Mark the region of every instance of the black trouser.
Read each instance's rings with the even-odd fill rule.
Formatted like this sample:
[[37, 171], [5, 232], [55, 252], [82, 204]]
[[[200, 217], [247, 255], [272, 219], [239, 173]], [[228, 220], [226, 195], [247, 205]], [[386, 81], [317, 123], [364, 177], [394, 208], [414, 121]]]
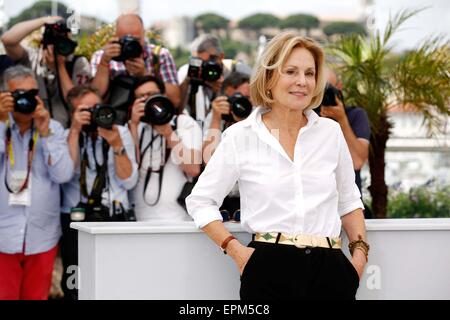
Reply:
[[359, 283], [359, 276], [350, 262], [340, 249], [320, 248], [309, 248], [301, 249], [291, 245], [275, 244], [252, 241], [248, 246], [256, 248], [246, 265], [241, 278], [240, 296], [242, 300], [265, 299], [275, 300], [304, 299], [339, 299], [354, 300]]
[[63, 268], [63, 273], [61, 281], [61, 287], [64, 293], [64, 299], [69, 300], [78, 300], [78, 290], [75, 288], [73, 288], [75, 273], [74, 266], [78, 266], [78, 235], [77, 230], [70, 228], [70, 214], [61, 213], [61, 217], [62, 235], [60, 243], [61, 256], [62, 260]]

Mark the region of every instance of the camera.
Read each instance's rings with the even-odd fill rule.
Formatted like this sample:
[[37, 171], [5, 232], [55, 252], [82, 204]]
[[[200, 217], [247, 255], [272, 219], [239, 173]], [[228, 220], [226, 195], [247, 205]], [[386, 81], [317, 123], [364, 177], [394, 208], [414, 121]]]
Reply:
[[76, 206], [72, 208], [70, 213], [72, 221], [99, 222], [106, 221], [110, 221], [111, 219], [109, 211], [109, 208], [101, 204], [93, 204], [91, 205], [83, 202], [79, 202]]
[[45, 49], [49, 45], [54, 45], [54, 49], [56, 53], [63, 56], [67, 56], [73, 53], [78, 43], [72, 40], [67, 36], [70, 30], [63, 19], [53, 24], [45, 24], [45, 26], [42, 43]]
[[107, 104], [97, 104], [93, 106], [95, 107], [83, 109], [83, 111], [87, 111], [91, 113], [91, 124], [83, 126], [83, 130], [87, 133], [93, 132], [97, 131], [98, 126], [99, 127], [111, 130], [116, 119], [116, 111], [111, 105]]
[[166, 97], [160, 94], [156, 94], [151, 96], [146, 100], [145, 105], [145, 113], [141, 120], [143, 122], [149, 123], [153, 125], [163, 125], [169, 123], [175, 114], [175, 108], [171, 101]]
[[[228, 101], [230, 105], [231, 111], [236, 117], [241, 118], [245, 118], [249, 116], [252, 111], [252, 105], [249, 99], [241, 94], [240, 92], [235, 92], [232, 96], [228, 97]], [[223, 113], [222, 118], [223, 120], [229, 122], [233, 122], [235, 121], [232, 115], [233, 114], [228, 114], [224, 115]]]
[[14, 100], [14, 111], [17, 112], [24, 114], [30, 114], [34, 112], [36, 108], [38, 103], [36, 97], [38, 93], [38, 89], [24, 90], [19, 89], [12, 92], [12, 96]]
[[123, 62], [129, 59], [136, 58], [142, 55], [143, 49], [138, 39], [130, 35], [126, 35], [122, 37], [121, 37], [118, 42], [121, 46], [121, 52], [119, 56], [113, 58], [113, 60], [121, 62]]
[[218, 63], [214, 60], [203, 61], [201, 58], [191, 57], [189, 61], [188, 76], [192, 82], [202, 83], [206, 81], [212, 82], [217, 81], [220, 77], [223, 70], [222, 65]]
[[340, 101], [344, 102], [342, 91], [341, 91], [332, 85], [328, 83], [326, 84], [325, 90], [323, 99], [321, 103], [321, 105], [325, 107], [332, 106], [336, 106], [337, 104], [336, 97], [338, 97]]

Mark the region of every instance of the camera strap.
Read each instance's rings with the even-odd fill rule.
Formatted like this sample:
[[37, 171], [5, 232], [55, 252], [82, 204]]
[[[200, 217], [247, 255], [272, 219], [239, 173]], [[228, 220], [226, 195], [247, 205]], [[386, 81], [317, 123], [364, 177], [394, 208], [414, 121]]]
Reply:
[[15, 163], [12, 138], [12, 134], [10, 124], [7, 120], [6, 139], [5, 143], [6, 149], [6, 156], [5, 167], [6, 165], [5, 174], [5, 178], [4, 180], [5, 186], [9, 193], [18, 194], [27, 188], [30, 174], [32, 166], [32, 162], [34, 153], [34, 148], [37, 142], [38, 138], [38, 131], [35, 132], [34, 126], [34, 122], [32, 122], [31, 129], [30, 140], [29, 138], [27, 157], [27, 172], [26, 177], [23, 182], [21, 187], [16, 191], [12, 190], [9, 185], [7, 177], [8, 177], [8, 167], [14, 168]]
[[102, 142], [103, 163], [100, 165], [97, 160], [96, 155], [96, 146], [95, 148], [97, 137], [93, 136], [91, 139], [97, 175], [96, 176], [90, 194], [88, 194], [87, 186], [86, 173], [86, 169], [89, 165], [88, 157], [87, 152], [87, 144], [83, 149], [82, 155], [83, 154], [81, 163], [80, 188], [83, 196], [88, 199], [88, 205], [90, 205], [101, 202], [101, 195], [103, 191], [107, 184], [108, 155], [109, 147], [108, 143], [103, 139]]
[[[158, 134], [154, 136], [153, 133], [153, 127], [152, 129], [151, 136], [152, 136], [151, 140], [146, 149], [141, 154], [141, 160], [140, 164], [142, 164], [143, 157], [148, 148], [150, 149], [150, 161], [146, 174], [144, 182], [143, 197], [144, 202], [149, 206], [155, 206], [159, 201], [161, 194], [162, 188], [162, 184], [164, 172], [164, 167], [168, 160], [170, 155], [171, 149], [169, 149], [165, 140], [164, 137]], [[149, 181], [153, 172], [159, 173], [158, 186], [159, 184], [158, 190], [158, 194], [156, 200], [151, 204], [148, 203], [145, 196]], [[161, 163], [159, 169], [155, 171], [152, 168], [152, 162], [153, 158], [152, 145], [156, 137], [160, 137], [160, 141], [161, 159], [165, 158]], [[173, 130], [176, 131], [178, 118], [176, 115], [174, 118], [174, 123], [175, 123], [172, 127]], [[140, 143], [140, 147], [141, 145], [142, 137], [144, 133], [144, 128], [141, 135]]]

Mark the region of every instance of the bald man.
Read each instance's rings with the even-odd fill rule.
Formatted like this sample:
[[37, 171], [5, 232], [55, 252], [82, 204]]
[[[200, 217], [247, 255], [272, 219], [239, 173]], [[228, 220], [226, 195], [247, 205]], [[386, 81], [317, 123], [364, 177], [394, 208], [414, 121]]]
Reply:
[[[370, 126], [367, 114], [363, 108], [351, 106], [344, 106], [343, 102], [336, 97], [337, 106], [322, 106], [316, 110], [322, 117], [327, 117], [333, 119], [339, 123], [350, 151], [355, 172], [355, 179], [359, 189], [361, 192], [361, 182], [360, 171], [368, 159], [370, 136]], [[342, 82], [339, 81], [335, 72], [331, 69], [327, 69], [327, 82], [342, 91]]]
[[[116, 31], [115, 36], [110, 39], [104, 48], [94, 53], [91, 60], [91, 64], [93, 76], [92, 85], [97, 88], [103, 97], [107, 91], [111, 80], [118, 75], [127, 74], [136, 77], [141, 77], [147, 75], [152, 75], [161, 78], [165, 84], [166, 91], [167, 95], [176, 106], [180, 101], [180, 93], [177, 78], [177, 72], [175, 63], [171, 54], [166, 48], [160, 48], [158, 55], [158, 67], [159, 71], [155, 75], [154, 55], [156, 45], [146, 42], [144, 26], [141, 17], [135, 14], [122, 14], [116, 21]], [[129, 59], [124, 62], [115, 61], [113, 58], [119, 56], [121, 51], [121, 45], [118, 43], [119, 39], [125, 35], [129, 35], [137, 39], [143, 48], [143, 52], [141, 56], [137, 58]]]

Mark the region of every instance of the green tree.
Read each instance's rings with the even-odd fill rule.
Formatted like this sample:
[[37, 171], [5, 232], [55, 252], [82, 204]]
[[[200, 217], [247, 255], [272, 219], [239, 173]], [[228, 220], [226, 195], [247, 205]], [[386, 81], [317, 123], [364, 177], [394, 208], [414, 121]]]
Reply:
[[178, 48], [170, 49], [170, 51], [174, 59], [177, 69], [181, 67], [183, 65], [189, 62], [190, 52], [189, 50], [184, 50], [184, 49], [180, 47], [176, 47]]
[[[30, 7], [22, 11], [21, 13], [14, 17], [9, 21], [9, 25], [12, 26], [20, 22], [29, 20], [41, 17], [52, 15], [52, 1], [37, 1]], [[66, 5], [58, 2], [57, 5], [57, 15], [62, 17], [67, 18], [68, 14]]]
[[440, 117], [450, 115], [450, 110], [448, 106], [450, 102], [450, 56], [449, 43], [438, 39], [429, 40], [421, 44], [417, 50], [408, 52], [393, 65], [391, 58], [393, 54], [390, 40], [404, 22], [422, 10], [405, 10], [390, 19], [383, 34], [378, 31], [368, 37], [355, 34], [343, 37], [329, 48], [330, 53], [336, 56], [339, 64], [338, 72], [342, 75], [346, 100], [349, 104], [358, 105], [364, 108], [368, 114], [372, 132], [369, 159], [371, 182], [369, 189], [372, 199], [372, 209], [376, 217], [385, 219], [387, 212], [387, 201], [388, 189], [385, 182], [385, 157], [386, 143], [389, 138], [392, 125], [388, 117], [388, 108], [392, 105], [406, 106], [411, 104], [424, 115], [424, 123], [432, 133], [442, 127], [439, 121]]
[[244, 52], [248, 54], [251, 54], [253, 47], [249, 44], [235, 41], [228, 39], [221, 39], [221, 42], [225, 57], [230, 58], [235, 58], [238, 53], [240, 52]]
[[328, 36], [334, 35], [336, 34], [345, 35], [354, 33], [359, 34], [366, 35], [367, 33], [364, 27], [361, 23], [353, 22], [337, 21], [331, 23], [324, 27], [323, 32]]
[[316, 16], [304, 14], [295, 14], [289, 16], [281, 21], [279, 26], [283, 29], [286, 28], [307, 29], [308, 30], [319, 27], [319, 20]]
[[202, 28], [205, 32], [209, 32], [214, 29], [227, 29], [229, 21], [228, 19], [222, 16], [218, 15], [214, 13], [207, 13], [197, 16], [194, 20], [194, 22], [196, 26]]
[[279, 18], [271, 14], [259, 13], [246, 17], [239, 21], [239, 27], [245, 29], [259, 30], [266, 27], [278, 27], [280, 20]]

